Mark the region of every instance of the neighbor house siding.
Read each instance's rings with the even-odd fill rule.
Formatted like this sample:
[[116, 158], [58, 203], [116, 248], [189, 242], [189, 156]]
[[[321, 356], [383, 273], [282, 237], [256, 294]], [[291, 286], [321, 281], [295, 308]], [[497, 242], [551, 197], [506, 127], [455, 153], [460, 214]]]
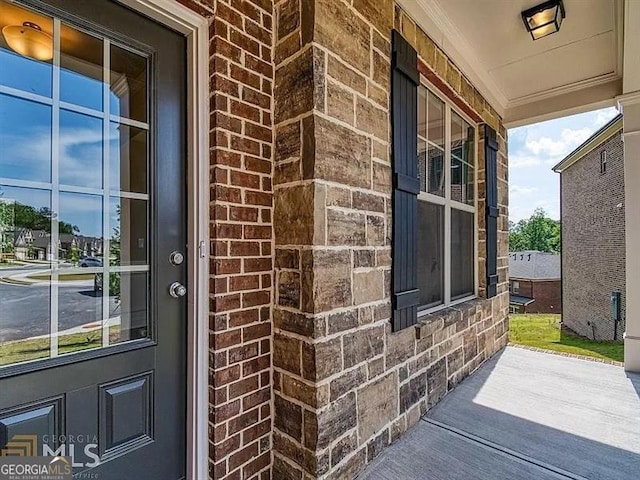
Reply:
[[[624, 159], [622, 135], [618, 132], [561, 173], [562, 217], [562, 241], [563, 321], [566, 326], [581, 335], [600, 340], [613, 340], [614, 328], [610, 310], [610, 296], [612, 291], [622, 291], [622, 310], [624, 319], [625, 303], [625, 236]], [[607, 150], [607, 168], [604, 174], [600, 173], [600, 153]], [[619, 326], [617, 339], [621, 340], [624, 329], [624, 320]]]
[[511, 286], [514, 280], [519, 282], [519, 291], [517, 295], [534, 299], [533, 303], [521, 308], [521, 313], [554, 313], [559, 314], [562, 312], [561, 297], [561, 280], [539, 280], [533, 281], [511, 277], [510, 282]]

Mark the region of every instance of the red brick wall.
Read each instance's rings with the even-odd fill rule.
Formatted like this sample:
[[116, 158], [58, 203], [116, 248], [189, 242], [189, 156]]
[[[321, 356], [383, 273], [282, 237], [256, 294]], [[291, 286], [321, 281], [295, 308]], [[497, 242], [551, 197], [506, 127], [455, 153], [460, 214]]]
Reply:
[[209, 427], [210, 477], [221, 479], [263, 480], [270, 478], [271, 452], [271, 314], [273, 253], [272, 214], [272, 92], [273, 86], [272, 41], [273, 4], [271, 0], [211, 0], [199, 2], [179, 0], [210, 20], [210, 148], [211, 219], [210, 266], [210, 410]]
[[519, 291], [516, 295], [527, 297], [535, 299], [533, 303], [526, 306], [523, 313], [562, 313], [561, 302], [561, 280], [547, 281], [537, 281], [510, 279], [510, 291], [513, 292], [512, 286], [514, 281], [519, 281]]

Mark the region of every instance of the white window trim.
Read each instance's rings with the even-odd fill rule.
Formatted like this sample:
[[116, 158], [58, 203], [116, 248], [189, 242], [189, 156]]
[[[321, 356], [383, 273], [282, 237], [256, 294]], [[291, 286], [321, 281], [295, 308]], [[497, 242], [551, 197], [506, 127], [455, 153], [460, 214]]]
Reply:
[[[445, 144], [444, 155], [445, 193], [444, 197], [421, 191], [418, 195], [418, 201], [427, 201], [431, 203], [445, 206], [444, 222], [445, 226], [444, 251], [444, 298], [441, 304], [431, 307], [422, 308], [418, 307], [418, 318], [474, 299], [478, 297], [479, 279], [478, 244], [479, 240], [478, 231], [478, 159], [479, 125], [464, 112], [459, 109], [443, 92], [421, 75], [421, 86], [426, 88], [443, 102], [445, 107]], [[474, 214], [474, 247], [473, 251], [474, 263], [474, 290], [471, 295], [451, 300], [451, 207], [456, 209]], [[472, 205], [451, 200], [451, 144], [451, 111], [453, 111], [474, 128], [474, 201]]]
[[[512, 286], [512, 290], [514, 294], [518, 294], [520, 289], [520, 286], [519, 281], [514, 280]], [[517, 289], [516, 287], [517, 284]]]

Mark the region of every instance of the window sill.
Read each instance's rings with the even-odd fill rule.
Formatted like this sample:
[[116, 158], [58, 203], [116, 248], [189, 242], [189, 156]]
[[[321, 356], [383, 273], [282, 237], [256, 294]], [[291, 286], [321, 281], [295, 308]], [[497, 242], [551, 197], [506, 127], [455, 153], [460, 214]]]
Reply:
[[446, 306], [441, 306], [418, 313], [418, 321], [415, 326], [416, 328], [416, 339], [422, 339], [434, 334], [435, 332], [466, 318], [468, 314], [476, 313], [485, 299], [474, 295], [463, 298]]
[[418, 322], [420, 322], [422, 317], [439, 312], [446, 309], [474, 300], [478, 298], [476, 295], [470, 295], [453, 301], [447, 305], [442, 304], [434, 307], [426, 308], [418, 312]]

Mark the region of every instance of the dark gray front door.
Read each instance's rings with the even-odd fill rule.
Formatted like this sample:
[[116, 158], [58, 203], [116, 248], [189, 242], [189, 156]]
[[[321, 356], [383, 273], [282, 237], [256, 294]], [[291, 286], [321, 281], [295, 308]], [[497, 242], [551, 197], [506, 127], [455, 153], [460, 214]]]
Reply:
[[143, 479], [179, 479], [185, 477], [186, 405], [186, 302], [182, 285], [186, 285], [185, 124], [186, 41], [183, 37], [116, 3], [104, 0], [56, 0], [15, 2], [0, 0], [0, 243], [0, 454], [59, 454], [73, 457], [75, 473], [102, 480]]

